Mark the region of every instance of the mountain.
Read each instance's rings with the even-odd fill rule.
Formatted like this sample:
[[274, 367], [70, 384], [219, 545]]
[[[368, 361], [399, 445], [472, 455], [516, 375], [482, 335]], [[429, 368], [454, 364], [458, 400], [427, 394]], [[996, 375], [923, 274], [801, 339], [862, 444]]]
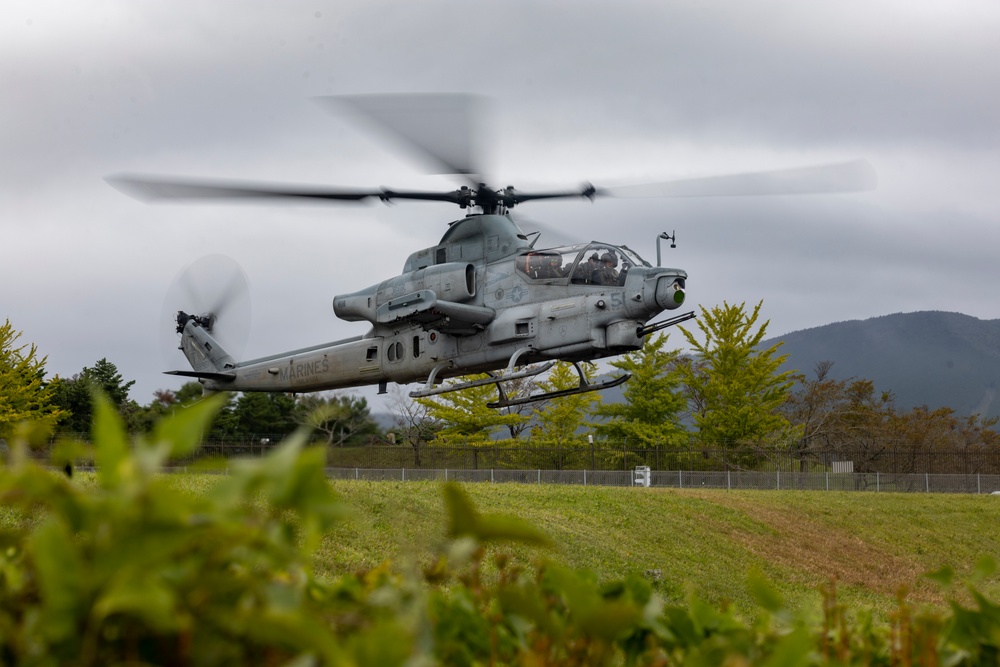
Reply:
[[954, 409], [958, 415], [980, 414], [989, 417], [1000, 416], [1000, 400], [995, 400], [1000, 382], [1000, 320], [981, 320], [964, 314], [935, 311], [900, 313], [863, 320], [846, 321], [794, 332], [763, 341], [765, 347], [782, 341], [779, 352], [789, 356], [781, 370], [795, 370], [813, 378], [817, 362], [833, 361], [829, 376], [835, 379], [855, 378], [873, 380], [876, 391], [893, 391], [898, 409], [907, 410], [923, 404], [932, 409], [945, 406]]

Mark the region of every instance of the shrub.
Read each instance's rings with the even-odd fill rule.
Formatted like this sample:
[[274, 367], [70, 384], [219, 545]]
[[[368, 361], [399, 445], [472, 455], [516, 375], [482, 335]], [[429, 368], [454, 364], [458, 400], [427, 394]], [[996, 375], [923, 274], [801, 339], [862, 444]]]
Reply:
[[[237, 462], [226, 476], [200, 489], [189, 488], [198, 477], [162, 475], [159, 470], [172, 458], [189, 456], [221, 399], [209, 399], [158, 424], [152, 435], [131, 445], [110, 402], [98, 397], [95, 409], [96, 477], [75, 480], [28, 460], [23, 442], [15, 443], [10, 464], [0, 475], [0, 496], [8, 513], [0, 524], [0, 663], [46, 665], [162, 664], [166, 665], [321, 664], [353, 665], [484, 664], [565, 665], [822, 665], [827, 664], [960, 665], [997, 664], [1000, 609], [973, 591], [975, 609], [953, 604], [950, 613], [914, 612], [901, 596], [898, 611], [887, 626], [843, 609], [830, 585], [819, 625], [789, 611], [766, 581], [751, 574], [750, 587], [761, 609], [751, 622], [692, 597], [685, 606], [663, 604], [650, 581], [637, 575], [609, 583], [544, 559], [530, 564], [515, 561], [496, 546], [510, 541], [546, 546], [547, 537], [519, 519], [479, 513], [459, 486], [442, 486], [449, 515], [448, 541], [423, 570], [397, 568], [388, 563], [368, 571], [321, 580], [311, 571], [313, 552], [323, 534], [344, 517], [346, 510], [324, 479], [324, 450], [306, 448], [307, 432], [297, 432], [266, 458]], [[933, 577], [951, 586], [952, 572], [943, 569]], [[70, 458], [81, 452], [67, 444], [60, 455]]]

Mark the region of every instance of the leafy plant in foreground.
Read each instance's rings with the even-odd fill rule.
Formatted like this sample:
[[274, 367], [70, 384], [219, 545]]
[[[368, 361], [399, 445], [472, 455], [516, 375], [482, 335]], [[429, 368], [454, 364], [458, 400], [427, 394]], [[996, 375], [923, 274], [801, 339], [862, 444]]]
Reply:
[[[442, 486], [449, 517], [448, 540], [423, 567], [400, 568], [390, 564], [325, 580], [315, 576], [311, 567], [313, 548], [346, 511], [323, 477], [323, 450], [304, 448], [307, 432], [297, 432], [267, 458], [237, 462], [226, 476], [205, 485], [206, 476], [162, 475], [159, 470], [172, 458], [188, 456], [222, 399], [208, 399], [157, 425], [151, 435], [131, 445], [114, 406], [99, 397], [95, 407], [94, 437], [99, 473], [92, 479], [71, 479], [31, 463], [17, 444], [10, 466], [0, 473], [0, 498], [6, 511], [20, 511], [19, 518], [3, 520], [0, 542], [0, 663], [34, 665], [162, 664], [167, 665], [486, 665], [842, 665], [994, 665], [1000, 653], [1000, 608], [971, 589], [974, 609], [953, 603], [949, 614], [913, 610], [903, 596], [890, 624], [879, 624], [838, 604], [833, 584], [826, 591], [821, 624], [789, 610], [767, 581], [752, 573], [749, 587], [761, 610], [750, 622], [693, 597], [684, 605], [665, 605], [652, 582], [638, 575], [607, 583], [544, 558], [524, 564], [503, 553], [502, 544], [514, 542], [544, 547], [550, 542], [542, 532], [517, 518], [479, 513], [460, 486]], [[945, 568], [932, 577], [950, 587], [955, 574]], [[993, 561], [983, 561], [978, 572], [989, 573]]]

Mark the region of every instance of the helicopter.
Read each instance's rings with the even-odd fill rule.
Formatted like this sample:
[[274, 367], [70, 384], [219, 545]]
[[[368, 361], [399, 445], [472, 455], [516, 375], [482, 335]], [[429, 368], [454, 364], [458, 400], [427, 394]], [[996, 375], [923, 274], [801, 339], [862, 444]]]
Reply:
[[[588, 381], [580, 364], [642, 349], [646, 336], [694, 317], [693, 311], [655, 321], [656, 316], [678, 309], [685, 303], [688, 275], [683, 269], [654, 266], [625, 245], [597, 240], [537, 249], [540, 233], [525, 234], [510, 213], [514, 207], [533, 200], [572, 198], [593, 201], [596, 197], [741, 195], [863, 191], [874, 188], [874, 172], [866, 161], [601, 189], [587, 183], [571, 190], [524, 192], [510, 186], [500, 189], [488, 185], [476, 165], [473, 147], [477, 99], [469, 95], [379, 95], [321, 98], [324, 103], [345, 106], [431, 160], [442, 173], [457, 175], [467, 182], [453, 191], [355, 189], [199, 180], [122, 174], [105, 179], [113, 186], [140, 201], [270, 200], [320, 200], [333, 203], [375, 200], [387, 203], [401, 200], [447, 202], [465, 211], [465, 217], [452, 221], [438, 243], [410, 254], [400, 274], [359, 290], [333, 296], [332, 307], [338, 319], [369, 324], [367, 332], [355, 337], [239, 362], [213, 337], [218, 313], [177, 311], [174, 326], [191, 370], [172, 370], [167, 374], [198, 379], [206, 392], [228, 391], [301, 393], [375, 385], [385, 394], [389, 383], [423, 385], [408, 396], [419, 398], [495, 383], [499, 398], [487, 406], [501, 408], [610, 388], [628, 381], [628, 374], [596, 382]], [[558, 360], [573, 364], [580, 378], [577, 387], [519, 396], [508, 395], [504, 384], [548, 372]]]

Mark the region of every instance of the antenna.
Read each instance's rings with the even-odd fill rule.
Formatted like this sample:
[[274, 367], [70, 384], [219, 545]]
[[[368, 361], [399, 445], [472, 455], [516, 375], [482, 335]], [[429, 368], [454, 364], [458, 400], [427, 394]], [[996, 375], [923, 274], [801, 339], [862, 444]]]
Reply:
[[671, 242], [670, 248], [676, 248], [676, 232], [675, 230], [670, 234], [663, 232], [657, 236], [657, 265], [658, 267], [662, 266], [661, 259], [660, 240], [670, 240]]

